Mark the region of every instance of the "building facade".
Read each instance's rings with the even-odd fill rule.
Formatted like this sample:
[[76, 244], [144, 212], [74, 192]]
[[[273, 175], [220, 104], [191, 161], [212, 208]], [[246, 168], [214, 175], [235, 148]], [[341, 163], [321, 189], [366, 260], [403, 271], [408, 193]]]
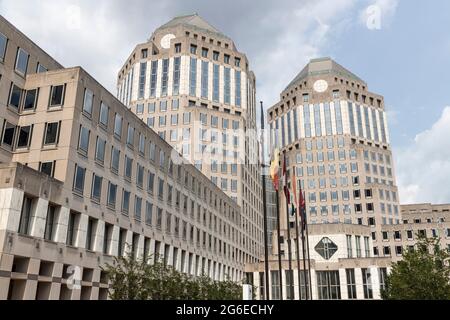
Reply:
[[[367, 83], [329, 58], [311, 60], [281, 94], [281, 100], [268, 110], [272, 150], [278, 148], [287, 160], [289, 179], [293, 178], [293, 170], [296, 170], [297, 183], [305, 193], [308, 220], [310, 224], [323, 223], [340, 223], [366, 225], [372, 228], [374, 243], [374, 256], [379, 254], [378, 242], [383, 225], [400, 224], [401, 217], [386, 115], [383, 97], [368, 91]], [[286, 217], [282, 214], [282, 228], [286, 228]], [[281, 195], [280, 204], [285, 207], [285, 198]], [[292, 227], [294, 218], [290, 222]]]
[[[278, 301], [283, 293], [283, 300], [305, 300], [308, 290], [308, 298], [312, 294], [312, 300], [347, 300], [380, 299], [380, 293], [385, 284], [386, 276], [390, 270], [391, 258], [374, 257], [372, 250], [373, 242], [371, 238], [371, 228], [366, 226], [351, 224], [333, 224], [315, 224], [309, 226], [309, 246], [311, 273], [311, 282], [307, 271], [308, 265], [304, 269], [302, 250], [299, 250], [300, 269], [297, 268], [297, 252], [294, 238], [292, 244], [293, 251], [292, 260], [292, 270], [289, 271], [287, 256], [282, 255], [282, 287], [280, 287], [278, 267], [278, 254], [272, 254], [269, 259], [270, 276], [269, 281], [270, 299]], [[264, 276], [264, 262], [246, 266], [247, 280], [256, 287], [256, 299], [265, 299]], [[282, 230], [281, 234], [282, 240], [282, 250], [287, 251], [286, 230]], [[273, 238], [274, 245], [276, 242], [276, 231]], [[300, 239], [299, 248], [303, 247]], [[293, 290], [288, 290], [292, 284]], [[312, 284], [311, 289], [308, 283]]]
[[117, 85], [117, 98], [155, 131], [209, 178], [241, 207], [244, 232], [244, 247], [252, 254], [245, 258], [247, 262], [256, 262], [263, 252], [262, 248], [263, 238], [262, 196], [256, 128], [255, 78], [246, 55], [238, 51], [233, 41], [199, 16], [195, 14], [175, 18], [155, 30], [147, 42], [137, 45], [118, 74]]
[[145, 257], [153, 261], [158, 258], [180, 271], [194, 275], [205, 274], [216, 280], [231, 279], [237, 281], [242, 280], [245, 261], [254, 255], [245, 243], [241, 207], [190, 163], [175, 163], [173, 148], [80, 67], [63, 68], [5, 20], [0, 18], [0, 81], [2, 129], [0, 146], [2, 183], [0, 187], [1, 210], [0, 221], [0, 299], [103, 299], [107, 297], [108, 284], [100, 267], [113, 261], [113, 257], [131, 252], [136, 257]]

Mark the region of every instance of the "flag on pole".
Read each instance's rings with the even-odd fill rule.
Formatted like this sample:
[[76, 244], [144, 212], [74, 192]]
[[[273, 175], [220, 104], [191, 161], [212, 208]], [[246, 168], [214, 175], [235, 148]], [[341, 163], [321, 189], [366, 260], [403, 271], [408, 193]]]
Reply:
[[274, 151], [273, 159], [270, 166], [270, 173], [273, 184], [276, 191], [280, 190], [279, 189], [279, 151], [280, 150], [276, 149]]
[[286, 154], [284, 154], [283, 161], [283, 175], [284, 187], [284, 191], [288, 207], [290, 204], [290, 192], [288, 187], [287, 172]]
[[303, 230], [306, 228], [306, 208], [304, 194], [300, 184], [299, 199], [299, 212], [301, 219], [301, 223]]

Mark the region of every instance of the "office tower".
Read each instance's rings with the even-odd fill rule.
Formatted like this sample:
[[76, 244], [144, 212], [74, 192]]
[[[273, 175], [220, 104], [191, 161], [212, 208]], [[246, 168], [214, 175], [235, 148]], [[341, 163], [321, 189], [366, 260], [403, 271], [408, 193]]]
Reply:
[[258, 153], [258, 145], [256, 133], [255, 78], [245, 54], [238, 51], [233, 41], [196, 14], [175, 18], [155, 30], [147, 42], [137, 45], [119, 72], [117, 82], [117, 97], [150, 127], [169, 143], [186, 159], [193, 164], [241, 206], [244, 232], [242, 245], [252, 253], [246, 257], [244, 261], [255, 262], [262, 255], [263, 233], [262, 203]]
[[[271, 145], [278, 148], [286, 155], [290, 177], [294, 167], [298, 181], [305, 192], [307, 207], [307, 216], [310, 224], [323, 223], [339, 223], [367, 225], [372, 227], [372, 237], [374, 241], [374, 256], [379, 254], [378, 242], [381, 238], [381, 226], [388, 224], [399, 224], [401, 220], [399, 209], [397, 189], [384, 101], [383, 97], [369, 91], [367, 83], [329, 58], [311, 60], [307, 65], [281, 93], [279, 102], [268, 110], [271, 133]], [[284, 226], [286, 229], [286, 216], [281, 214]], [[285, 207], [285, 200], [282, 195], [281, 202]], [[292, 217], [291, 228], [294, 221]]]
[[253, 254], [242, 246], [243, 241], [242, 214], [239, 206], [190, 163], [175, 164], [170, 156], [173, 148], [80, 67], [64, 68], [7, 21], [0, 16], [0, 99], [6, 103], [1, 105], [0, 174], [0, 299], [107, 299], [108, 282], [101, 267], [113, 262], [114, 257], [131, 252], [134, 257], [149, 258], [151, 263], [158, 258], [180, 271], [193, 275], [205, 274], [216, 280], [231, 279], [238, 282], [243, 278], [244, 258]]

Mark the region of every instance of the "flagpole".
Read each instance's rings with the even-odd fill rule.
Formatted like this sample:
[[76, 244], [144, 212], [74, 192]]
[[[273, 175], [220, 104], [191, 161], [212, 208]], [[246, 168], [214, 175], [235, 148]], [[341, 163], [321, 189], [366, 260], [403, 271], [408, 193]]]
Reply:
[[279, 193], [278, 189], [276, 189], [276, 198], [277, 218], [277, 240], [278, 260], [279, 273], [280, 291], [280, 300], [283, 300], [283, 292], [282, 287], [283, 289], [282, 280], [282, 269], [280, 243], [280, 222]]
[[301, 235], [302, 239], [303, 269], [303, 273], [305, 289], [305, 299], [308, 300], [309, 298], [309, 291], [310, 283], [308, 286], [308, 277], [306, 271], [307, 270], [306, 261], [307, 257], [305, 249], [305, 238], [306, 216], [306, 211], [305, 198], [300, 184], [300, 203], [301, 225]]
[[269, 264], [268, 243], [268, 230], [267, 211], [266, 188], [266, 182], [265, 167], [266, 169], [265, 162], [265, 153], [264, 132], [265, 126], [264, 122], [264, 118], [263, 101], [260, 102], [261, 108], [261, 132], [262, 160], [261, 158], [262, 174], [263, 210], [263, 215], [264, 237], [264, 255], [265, 277], [265, 300], [270, 300], [269, 275]]
[[291, 277], [292, 273], [292, 261], [291, 242], [290, 223], [289, 206], [290, 202], [290, 198], [287, 180], [286, 156], [286, 153], [284, 153], [283, 176], [284, 174], [284, 186], [286, 202], [286, 219], [287, 235], [288, 257], [288, 272], [290, 281], [289, 283], [289, 287], [286, 287], [287, 290], [289, 290], [289, 295], [292, 300], [293, 290], [293, 282]]
[[312, 294], [311, 275], [311, 263], [310, 258], [309, 241], [309, 237], [308, 224], [306, 216], [306, 211], [304, 216], [305, 218], [306, 240], [307, 249], [308, 261], [308, 266], [309, 284], [310, 298], [312, 301]]
[[[299, 300], [302, 300], [301, 291], [301, 278], [300, 259], [299, 236], [299, 232], [298, 215], [300, 211], [300, 209], [297, 201], [296, 192], [296, 186], [297, 182], [296, 175], [296, 169], [294, 165], [293, 172], [294, 179], [293, 184], [294, 182], [293, 189], [294, 193], [295, 205], [297, 209], [298, 210], [294, 211], [295, 216], [295, 220], [296, 242], [296, 254], [297, 266], [298, 288], [298, 292]], [[293, 210], [295, 210], [294, 205], [293, 206]]]

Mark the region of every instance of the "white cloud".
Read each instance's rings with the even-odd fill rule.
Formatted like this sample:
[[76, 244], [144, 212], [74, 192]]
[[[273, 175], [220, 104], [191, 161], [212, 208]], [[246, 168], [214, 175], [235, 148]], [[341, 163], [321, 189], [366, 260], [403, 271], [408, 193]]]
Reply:
[[269, 107], [277, 101], [281, 92], [300, 71], [310, 59], [328, 55], [323, 53], [323, 49], [329, 42], [329, 38], [332, 33], [339, 31], [339, 23], [346, 23], [346, 17], [357, 2], [353, 0], [321, 1], [295, 2], [290, 10], [283, 9], [268, 12], [264, 20], [260, 21], [260, 24], [277, 24], [277, 37], [268, 39], [266, 44], [263, 48], [261, 54], [255, 55], [252, 64], [257, 75], [258, 89], [258, 97], [265, 102], [265, 106]]
[[412, 143], [408, 147], [394, 151], [397, 159], [396, 164], [400, 198], [401, 203], [418, 203], [422, 202], [441, 203], [450, 203], [450, 107], [446, 107], [443, 112], [439, 120], [429, 129], [417, 135]]

